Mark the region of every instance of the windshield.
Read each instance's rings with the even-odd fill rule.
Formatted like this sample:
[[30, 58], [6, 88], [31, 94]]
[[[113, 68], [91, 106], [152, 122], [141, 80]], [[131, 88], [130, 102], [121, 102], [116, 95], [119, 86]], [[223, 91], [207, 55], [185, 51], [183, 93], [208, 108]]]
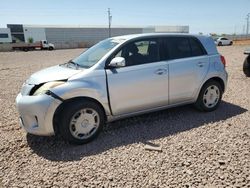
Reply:
[[118, 44], [121, 42], [113, 39], [107, 39], [98, 43], [84, 52], [79, 56], [76, 58], [72, 60], [72, 62], [84, 68], [89, 68], [94, 65], [107, 53]]

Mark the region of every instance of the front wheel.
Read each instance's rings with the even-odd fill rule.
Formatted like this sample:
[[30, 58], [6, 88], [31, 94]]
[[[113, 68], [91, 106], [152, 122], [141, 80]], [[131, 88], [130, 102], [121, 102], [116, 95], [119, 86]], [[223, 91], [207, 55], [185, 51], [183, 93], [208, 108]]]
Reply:
[[195, 107], [199, 110], [208, 112], [213, 111], [218, 108], [219, 105], [221, 101], [222, 95], [222, 89], [221, 85], [217, 82], [212, 80], [213, 81], [207, 81], [209, 82], [205, 83], [200, 92], [197, 100], [195, 104]]
[[50, 46], [48, 49], [49, 51], [50, 49], [50, 51], [54, 49], [54, 48]]
[[82, 144], [87, 143], [93, 140], [99, 133], [102, 129], [104, 122], [104, 113], [101, 107], [95, 103], [90, 101], [82, 100], [78, 100], [69, 103], [65, 105], [61, 115], [61, 122], [59, 126], [60, 133], [61, 133], [63, 138], [70, 143], [77, 144]]

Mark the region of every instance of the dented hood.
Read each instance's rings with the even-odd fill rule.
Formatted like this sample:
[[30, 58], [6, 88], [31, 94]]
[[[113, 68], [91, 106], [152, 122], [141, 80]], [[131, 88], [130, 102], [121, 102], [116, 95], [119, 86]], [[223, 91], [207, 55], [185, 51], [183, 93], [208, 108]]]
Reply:
[[70, 68], [65, 66], [59, 65], [51, 67], [50, 67], [37, 72], [31, 75], [29, 79], [25, 82], [28, 84], [32, 84], [36, 85], [52, 81], [63, 80], [67, 79], [72, 76], [84, 70], [80, 69], [78, 69]]

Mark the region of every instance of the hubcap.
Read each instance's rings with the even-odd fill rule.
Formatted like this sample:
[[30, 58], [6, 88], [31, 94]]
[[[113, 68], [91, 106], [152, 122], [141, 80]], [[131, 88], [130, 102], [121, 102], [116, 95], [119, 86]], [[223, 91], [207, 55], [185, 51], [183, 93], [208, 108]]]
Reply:
[[220, 95], [220, 91], [218, 87], [216, 85], [212, 85], [210, 86], [206, 89], [204, 93], [203, 100], [204, 105], [208, 108], [213, 108], [218, 103]]
[[93, 109], [89, 108], [85, 108], [80, 110], [73, 115], [70, 122], [70, 131], [73, 136], [78, 139], [86, 139], [92, 136], [96, 131], [98, 127], [100, 122], [100, 118], [98, 113]]

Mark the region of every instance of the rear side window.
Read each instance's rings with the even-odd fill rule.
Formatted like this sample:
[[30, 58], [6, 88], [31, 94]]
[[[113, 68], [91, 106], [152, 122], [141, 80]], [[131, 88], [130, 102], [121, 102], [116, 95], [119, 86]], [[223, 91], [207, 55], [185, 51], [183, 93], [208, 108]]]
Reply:
[[168, 52], [169, 57], [167, 58], [170, 59], [175, 59], [191, 57], [192, 55], [192, 51], [189, 44], [189, 39], [186, 37], [168, 37], [170, 38], [166, 38], [165, 44], [166, 44]]
[[206, 55], [207, 54], [204, 48], [200, 42], [199, 43], [198, 39], [191, 37], [168, 37], [164, 39], [164, 45], [161, 47], [164, 47], [163, 51], [161, 48], [160, 53], [162, 58], [163, 56], [163, 60], [170, 59], [175, 59], [186, 58], [190, 57]]
[[191, 38], [189, 39], [192, 52], [192, 56], [199, 56], [206, 55], [206, 53], [204, 49], [200, 43], [200, 42], [196, 40], [198, 39]]

